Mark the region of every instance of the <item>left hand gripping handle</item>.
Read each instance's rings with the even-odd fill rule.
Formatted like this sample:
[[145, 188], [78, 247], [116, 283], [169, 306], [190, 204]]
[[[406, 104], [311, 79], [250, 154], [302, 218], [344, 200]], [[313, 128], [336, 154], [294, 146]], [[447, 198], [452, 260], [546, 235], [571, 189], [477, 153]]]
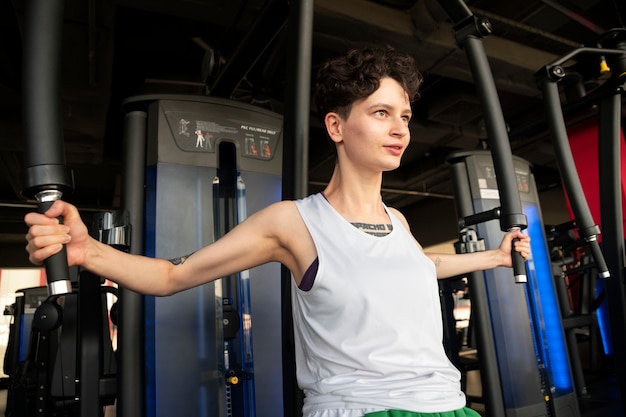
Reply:
[[[71, 293], [72, 289], [71, 282], [69, 276], [69, 268], [68, 264], [66, 247], [64, 244], [62, 250], [46, 259], [44, 263], [46, 271], [49, 293], [51, 295], [61, 295]], [[53, 205], [56, 200], [57, 199], [46, 198], [39, 200], [38, 207], [38, 211], [43, 214]], [[60, 224], [64, 220], [60, 217], [59, 217]]]

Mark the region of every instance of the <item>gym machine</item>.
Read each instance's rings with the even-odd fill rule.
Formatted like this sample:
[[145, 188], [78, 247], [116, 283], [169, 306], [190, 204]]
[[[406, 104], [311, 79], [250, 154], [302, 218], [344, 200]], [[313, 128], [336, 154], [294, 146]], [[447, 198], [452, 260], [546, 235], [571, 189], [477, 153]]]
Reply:
[[[501, 277], [509, 271], [499, 269], [471, 274], [469, 278], [469, 289], [472, 301], [472, 312], [482, 384], [482, 397], [488, 416], [578, 416], [579, 412], [572, 385], [567, 354], [556, 298], [551, 269], [549, 265], [534, 182], [528, 163], [512, 156], [506, 126], [492, 76], [481, 39], [492, 32], [489, 20], [475, 17], [462, 1], [440, 0], [441, 4], [453, 23], [456, 42], [466, 52], [482, 107], [490, 152], [480, 151], [453, 154], [449, 157], [459, 219], [460, 238], [455, 248], [460, 254], [498, 245], [504, 231], [527, 228], [532, 240], [532, 257], [526, 266], [518, 254], [514, 253], [513, 266], [514, 281]], [[498, 229], [491, 220], [499, 220]]]
[[[66, 375], [75, 386], [68, 400], [46, 395], [42, 396], [51, 406], [38, 408], [37, 415], [67, 414], [96, 416], [103, 412], [103, 404], [117, 399], [117, 415], [132, 416], [179, 414], [240, 416], [267, 415], [281, 416], [283, 411], [282, 386], [280, 271], [278, 265], [269, 265], [166, 299], [149, 298], [120, 288], [118, 354], [109, 356], [117, 361], [117, 382], [110, 367], [103, 371], [106, 375], [87, 378]], [[132, 235], [127, 248], [130, 253], [172, 257], [192, 252], [212, 241], [244, 218], [246, 213], [280, 200], [282, 149], [282, 118], [273, 113], [227, 101], [198, 97], [135, 97], [125, 102], [123, 216]], [[60, 46], [63, 2], [34, 0], [26, 3], [25, 56], [24, 68], [25, 120], [38, 123], [26, 123], [26, 196], [37, 199], [42, 212], [73, 189], [72, 171], [66, 167], [58, 102]], [[78, 280], [70, 279], [65, 250], [46, 262], [50, 298], [43, 305], [57, 313], [60, 298], [74, 298]], [[45, 332], [61, 330], [67, 335], [76, 322], [107, 315], [94, 303], [83, 301], [63, 315], [63, 324]], [[238, 287], [246, 287], [248, 276], [265, 275], [248, 283], [250, 291], [243, 291], [243, 304], [254, 305], [254, 326], [262, 336], [250, 337], [250, 312], [241, 306]], [[167, 116], [158, 112], [169, 105], [183, 114], [172, 131]], [[82, 364], [101, 362], [86, 354], [94, 347], [76, 350], [73, 360]], [[252, 348], [256, 360], [254, 366], [243, 357]], [[91, 336], [75, 333], [75, 339], [89, 341]], [[188, 146], [180, 141], [187, 133], [192, 140]], [[186, 116], [196, 129], [188, 133]], [[57, 409], [61, 402], [71, 403], [71, 408]], [[52, 362], [42, 362], [42, 370], [49, 370]], [[95, 288], [89, 293], [99, 300], [100, 294]], [[50, 322], [50, 312], [40, 315]], [[247, 339], [240, 343], [230, 343], [237, 339]], [[44, 65], [48, 71], [36, 71]], [[303, 141], [293, 141], [297, 148]], [[99, 284], [98, 278], [88, 280]], [[91, 312], [84, 311], [91, 304]]]
[[[282, 117], [265, 109], [214, 97], [165, 95], [132, 97], [124, 101], [126, 157], [142, 168], [144, 172], [125, 176], [125, 188], [138, 193], [131, 200], [146, 201], [143, 210], [132, 214], [136, 223], [144, 225], [143, 253], [148, 256], [170, 259], [189, 254], [213, 242], [245, 219], [246, 215], [281, 199], [282, 139]], [[144, 297], [143, 306], [128, 314], [145, 316], [144, 336], [146, 381], [145, 404], [146, 416], [193, 415], [251, 417], [255, 415], [282, 415], [282, 405], [280, 264], [268, 264], [167, 297]]]
[[[114, 405], [117, 391], [117, 362], [112, 343], [112, 330], [117, 324], [117, 288], [106, 284], [104, 280], [85, 270], [71, 267], [69, 278], [72, 285], [72, 293], [51, 296], [47, 287], [28, 288], [20, 291], [13, 309], [10, 340], [5, 359], [5, 371], [9, 376], [6, 415], [30, 417], [65, 416], [104, 416], [106, 406]], [[124, 220], [123, 216], [108, 212], [95, 215], [92, 236], [123, 251], [129, 236], [127, 224], [117, 223]]]
[[[531, 256], [527, 262], [528, 283], [519, 285], [507, 280], [508, 270], [501, 268], [471, 274], [469, 280], [472, 311], [483, 391], [482, 398], [489, 416], [575, 416], [579, 415], [563, 328], [535, 183], [530, 164], [514, 156], [512, 165], [516, 174], [516, 189], [520, 193], [523, 211], [529, 220], [527, 232], [531, 238]], [[497, 246], [502, 238], [502, 233], [493, 222], [499, 209], [499, 191], [491, 153], [487, 151], [456, 152], [449, 157], [461, 232], [457, 252], [471, 252]], [[491, 403], [500, 403], [502, 408], [494, 413]], [[490, 379], [484, 378], [491, 373], [497, 373]], [[500, 381], [497, 385], [492, 381], [496, 378]], [[484, 362], [484, 357], [495, 354]]]
[[[69, 271], [66, 250], [60, 252], [46, 260], [47, 297], [33, 313], [26, 313], [23, 297], [15, 304], [14, 323], [26, 324], [28, 315], [32, 315], [32, 332], [28, 333], [23, 326], [14, 326], [12, 353], [6, 362], [10, 363], [11, 372], [7, 411], [20, 416], [79, 415], [102, 416], [104, 406], [114, 402], [116, 390], [116, 369], [109, 331], [106, 292], [115, 293], [115, 289], [102, 285], [101, 279], [83, 271]], [[44, 212], [65, 194], [72, 192], [74, 185], [72, 172], [65, 164], [59, 96], [61, 34], [63, 18], [63, 1], [28, 0], [25, 6], [23, 77], [25, 151], [24, 196], [37, 200], [39, 212]], [[33, 294], [31, 290], [25, 292], [24, 298]]]
[[[626, 351], [626, 295], [624, 283], [624, 238], [622, 196], [622, 176], [620, 171], [621, 113], [621, 102], [626, 80], [626, 29], [613, 29], [603, 34], [588, 45], [574, 50], [542, 68], [535, 76], [544, 96], [549, 125], [565, 190], [571, 205], [574, 219], [569, 229], [576, 229], [578, 237], [585, 241], [599, 279], [596, 283], [596, 290], [606, 296], [606, 302], [598, 309], [598, 317], [607, 318], [606, 322], [600, 319], [600, 329], [602, 333], [606, 352], [613, 359], [620, 384], [621, 398], [626, 396], [626, 361], [620, 353]], [[600, 214], [603, 232], [602, 251], [599, 242], [600, 228], [595, 224], [586, 202], [584, 193], [577, 173], [568, 138], [564, 115], [585, 109], [596, 105], [598, 109], [599, 182]], [[589, 78], [596, 79], [602, 77], [606, 78], [600, 86], [588, 92], [584, 90], [580, 82], [571, 82], [572, 79], [581, 80]], [[558, 85], [562, 85], [568, 102], [562, 106]], [[578, 376], [579, 386], [584, 387], [584, 383]]]
[[[497, 174], [498, 189], [500, 190], [502, 207], [499, 213], [500, 226], [503, 231], [522, 230], [526, 228], [526, 219], [521, 209], [519, 197], [513, 187], [515, 183], [515, 174], [510, 168], [510, 163], [512, 156], [508, 138], [508, 134], [491, 71], [481, 39], [491, 33], [491, 25], [488, 20], [474, 16], [468, 7], [460, 0], [440, 0], [441, 5], [453, 23], [455, 40], [461, 49], [465, 50], [480, 100], [485, 119], [485, 124], [490, 148], [498, 157], [494, 162], [494, 167]], [[518, 283], [526, 283], [526, 274], [523, 259], [519, 253], [512, 251], [514, 279]]]

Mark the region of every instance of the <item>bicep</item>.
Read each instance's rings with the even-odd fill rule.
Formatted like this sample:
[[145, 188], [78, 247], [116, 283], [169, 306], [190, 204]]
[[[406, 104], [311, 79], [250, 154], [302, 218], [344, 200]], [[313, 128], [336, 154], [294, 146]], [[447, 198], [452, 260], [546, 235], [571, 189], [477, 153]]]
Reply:
[[172, 280], [175, 292], [190, 288], [208, 282], [266, 263], [274, 261], [280, 261], [278, 254], [280, 246], [280, 239], [276, 233], [277, 210], [269, 206], [251, 216], [214, 243], [204, 247], [189, 256], [175, 259], [172, 263], [179, 262], [175, 267], [171, 268]]

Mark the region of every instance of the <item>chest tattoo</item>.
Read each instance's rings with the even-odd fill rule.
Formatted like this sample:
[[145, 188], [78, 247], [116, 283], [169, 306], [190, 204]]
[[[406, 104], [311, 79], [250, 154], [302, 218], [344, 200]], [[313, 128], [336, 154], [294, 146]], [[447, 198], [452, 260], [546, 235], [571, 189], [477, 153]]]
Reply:
[[392, 224], [385, 224], [381, 223], [377, 224], [366, 223], [352, 222], [351, 224], [356, 227], [356, 228], [374, 236], [385, 236], [389, 234], [393, 229]]

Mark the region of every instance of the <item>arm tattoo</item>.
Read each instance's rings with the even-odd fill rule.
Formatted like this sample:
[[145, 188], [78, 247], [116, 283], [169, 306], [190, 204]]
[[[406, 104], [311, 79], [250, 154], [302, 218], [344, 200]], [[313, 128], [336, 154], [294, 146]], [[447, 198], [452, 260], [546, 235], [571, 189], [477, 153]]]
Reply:
[[195, 252], [191, 252], [193, 253], [184, 256], [168, 260], [174, 265], [181, 265]]
[[437, 269], [440, 265], [442, 261], [440, 257], [436, 257], [435, 261], [434, 262]]

